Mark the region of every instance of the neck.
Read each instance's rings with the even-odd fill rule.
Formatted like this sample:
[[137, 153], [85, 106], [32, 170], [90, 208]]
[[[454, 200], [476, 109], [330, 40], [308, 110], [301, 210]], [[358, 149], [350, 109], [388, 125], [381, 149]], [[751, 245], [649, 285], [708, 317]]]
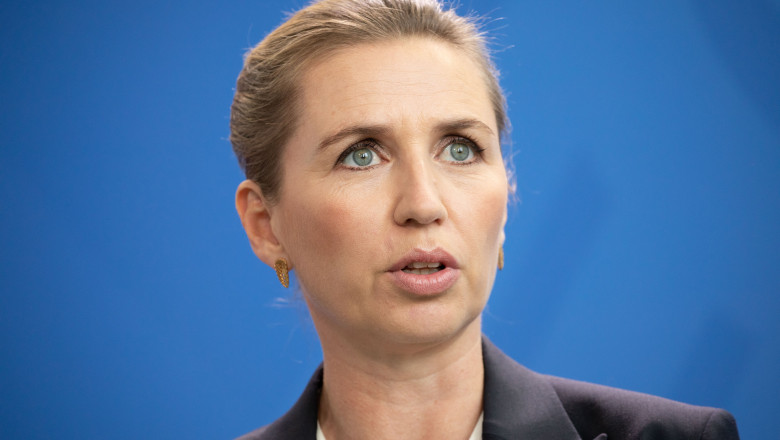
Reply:
[[320, 337], [323, 345], [324, 361], [324, 378], [319, 413], [320, 424], [326, 437], [330, 440], [357, 439], [369, 438], [376, 439], [404, 438], [413, 439], [468, 439], [481, 413], [484, 379], [479, 318], [459, 334], [444, 341], [407, 346], [405, 350], [378, 353], [349, 345], [341, 338]]

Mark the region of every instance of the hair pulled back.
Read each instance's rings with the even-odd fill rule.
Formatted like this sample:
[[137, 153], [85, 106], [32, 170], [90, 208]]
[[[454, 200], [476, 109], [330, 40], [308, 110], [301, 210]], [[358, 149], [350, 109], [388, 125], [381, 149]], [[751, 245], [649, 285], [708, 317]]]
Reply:
[[276, 201], [281, 180], [280, 161], [284, 147], [299, 123], [299, 84], [304, 71], [312, 62], [339, 50], [360, 44], [387, 41], [407, 37], [422, 37], [433, 38], [451, 44], [475, 61], [482, 71], [493, 107], [500, 136], [504, 135], [508, 124], [505, 108], [505, 100], [498, 82], [498, 73], [491, 60], [484, 38], [475, 19], [458, 16], [453, 9], [446, 8], [437, 0], [323, 0], [314, 3], [296, 13], [266, 37], [246, 55], [243, 68], [237, 80], [236, 91], [231, 109], [230, 140], [239, 163], [247, 178], [257, 183], [266, 199], [272, 204]]

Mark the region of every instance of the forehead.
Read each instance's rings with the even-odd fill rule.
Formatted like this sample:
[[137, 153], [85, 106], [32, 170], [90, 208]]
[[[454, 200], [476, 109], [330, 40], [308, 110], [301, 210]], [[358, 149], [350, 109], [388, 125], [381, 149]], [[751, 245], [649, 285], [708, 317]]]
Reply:
[[323, 57], [305, 70], [301, 84], [301, 128], [308, 126], [308, 130], [327, 130], [356, 122], [383, 124], [414, 124], [434, 123], [441, 119], [468, 118], [481, 120], [497, 133], [495, 118], [483, 74], [477, 64], [464, 52], [448, 43], [429, 38], [407, 38], [379, 43], [368, 43], [341, 50]]

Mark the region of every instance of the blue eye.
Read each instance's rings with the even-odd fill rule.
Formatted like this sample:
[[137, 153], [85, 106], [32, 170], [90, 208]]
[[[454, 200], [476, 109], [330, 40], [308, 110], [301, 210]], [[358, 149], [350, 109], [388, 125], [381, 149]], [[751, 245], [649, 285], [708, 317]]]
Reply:
[[443, 160], [449, 161], [460, 162], [464, 162], [473, 159], [474, 155], [474, 148], [470, 145], [464, 142], [460, 141], [455, 141], [447, 146], [445, 149], [446, 156]]
[[345, 157], [342, 159], [342, 163], [347, 166], [357, 168], [371, 166], [379, 163], [379, 159], [373, 150], [369, 148], [359, 148], [347, 153]]

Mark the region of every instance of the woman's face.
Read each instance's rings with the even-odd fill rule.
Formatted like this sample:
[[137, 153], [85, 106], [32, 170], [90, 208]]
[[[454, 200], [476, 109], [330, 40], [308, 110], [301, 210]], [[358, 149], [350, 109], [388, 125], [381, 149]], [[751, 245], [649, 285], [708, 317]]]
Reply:
[[311, 66], [303, 77], [299, 125], [283, 153], [281, 193], [278, 204], [270, 208], [272, 229], [292, 264], [321, 338], [345, 338], [374, 347], [382, 343], [417, 343], [443, 341], [470, 326], [480, 327], [479, 317], [493, 285], [505, 222], [508, 186], [493, 109], [480, 69], [464, 53], [445, 43], [430, 39], [414, 38], [378, 44], [366, 44], [340, 51]]

